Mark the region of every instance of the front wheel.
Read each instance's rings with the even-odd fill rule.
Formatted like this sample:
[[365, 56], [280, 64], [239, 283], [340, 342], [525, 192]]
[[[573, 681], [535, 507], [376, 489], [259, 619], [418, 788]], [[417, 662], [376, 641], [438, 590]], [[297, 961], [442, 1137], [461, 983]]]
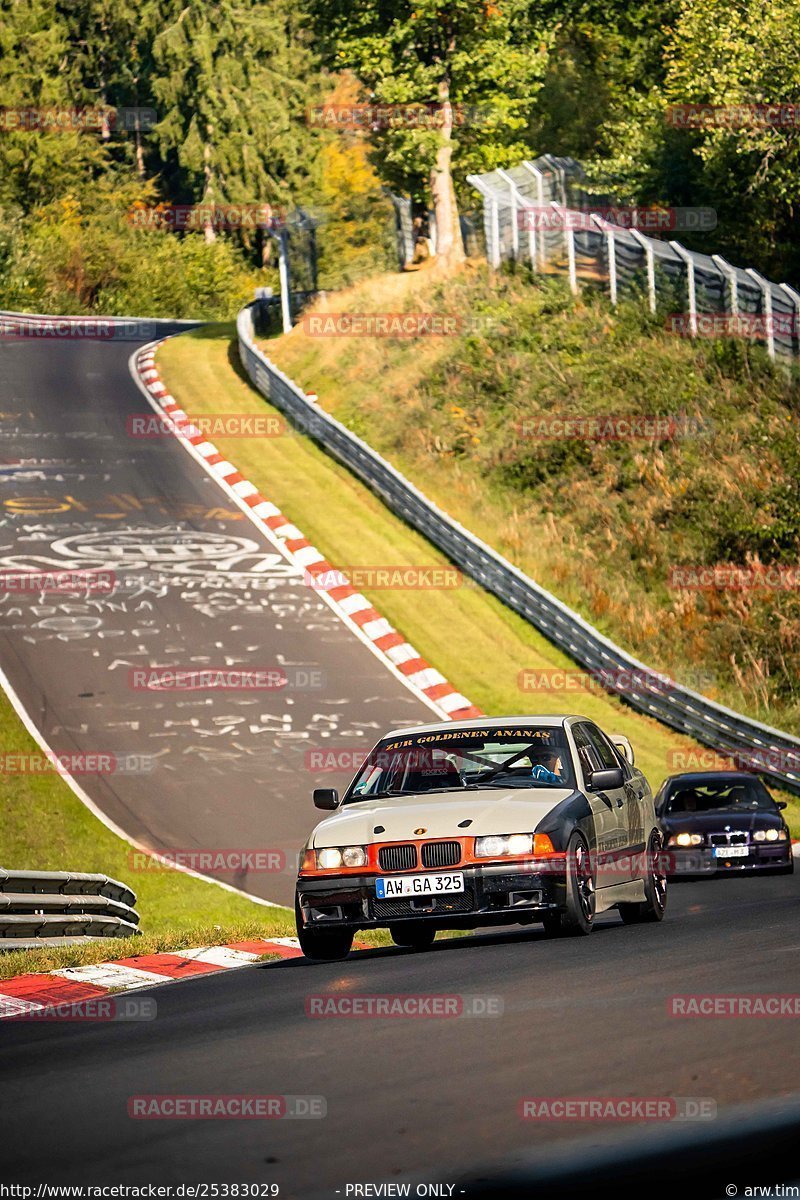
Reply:
[[347, 958], [351, 950], [355, 931], [344, 929], [310, 929], [303, 926], [299, 905], [295, 903], [297, 934], [303, 955], [311, 960], [324, 961], [339, 961]]
[[390, 925], [389, 932], [395, 944], [399, 947], [420, 950], [428, 949], [434, 942], [436, 929], [426, 922], [411, 922], [406, 924]]
[[618, 904], [618, 909], [624, 924], [660, 922], [665, 914], [667, 899], [667, 880], [665, 868], [662, 860], [663, 840], [660, 834], [654, 831], [651, 835], [648, 845], [645, 884], [645, 894], [646, 898], [644, 902]]
[[565, 908], [559, 913], [547, 914], [543, 922], [547, 936], [579, 936], [589, 934], [593, 929], [596, 906], [596, 878], [589, 848], [583, 836], [576, 831], [569, 839], [566, 855]]

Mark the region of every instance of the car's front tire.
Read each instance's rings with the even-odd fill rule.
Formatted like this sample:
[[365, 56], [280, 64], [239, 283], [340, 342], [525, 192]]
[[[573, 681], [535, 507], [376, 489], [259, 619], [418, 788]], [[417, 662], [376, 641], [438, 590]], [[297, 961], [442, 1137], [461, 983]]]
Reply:
[[550, 936], [580, 936], [589, 934], [593, 930], [596, 906], [596, 877], [588, 845], [582, 835], [576, 831], [570, 837], [566, 854], [565, 907], [561, 912], [546, 915], [543, 922], [545, 932]]
[[660, 922], [664, 917], [667, 901], [667, 878], [665, 869], [661, 861], [663, 846], [663, 840], [660, 834], [654, 831], [651, 835], [647, 851], [647, 871], [645, 879], [645, 902], [618, 904], [620, 916], [625, 924]]
[[347, 958], [351, 950], [355, 931], [344, 929], [310, 929], [303, 926], [302, 917], [297, 901], [295, 905], [297, 934], [303, 955], [311, 960], [322, 961], [339, 961]]
[[436, 934], [436, 930], [426, 922], [412, 922], [389, 926], [389, 933], [397, 947], [419, 950], [427, 949], [433, 944]]

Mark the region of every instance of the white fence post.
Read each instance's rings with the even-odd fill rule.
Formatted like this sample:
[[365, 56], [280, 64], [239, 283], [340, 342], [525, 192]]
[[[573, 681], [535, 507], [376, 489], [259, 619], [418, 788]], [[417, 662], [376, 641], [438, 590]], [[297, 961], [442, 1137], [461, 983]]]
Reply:
[[289, 333], [292, 329], [290, 282], [290, 276], [288, 262], [288, 234], [283, 229], [278, 236], [279, 254], [279, 271], [282, 323], [283, 333]]
[[607, 250], [609, 269], [609, 285], [610, 297], [612, 305], [616, 307], [618, 300], [618, 292], [617, 269], [616, 255], [615, 232], [613, 228], [606, 229]]
[[[528, 250], [531, 268], [536, 271], [537, 246], [536, 219], [536, 209], [533, 210], [534, 217], [529, 226], [528, 233]], [[530, 209], [525, 210], [530, 212]]]
[[[730, 299], [730, 315], [734, 318], [738, 317], [739, 313], [738, 290], [738, 280], [735, 269], [720, 255], [711, 255], [712, 259], [727, 282]], [[736, 324], [734, 320], [734, 333]]]
[[800, 347], [800, 294], [788, 284], [783, 283], [778, 286], [787, 294], [793, 306], [792, 344], [793, 352], [795, 352], [795, 347]]
[[551, 201], [551, 209], [555, 212], [563, 212], [566, 252], [567, 250], [569, 285], [573, 294], [577, 294], [578, 290], [576, 264], [574, 230], [569, 219], [569, 210], [555, 201]]
[[609, 292], [612, 306], [616, 306], [618, 301], [618, 289], [616, 255], [616, 250], [614, 236], [614, 227], [609, 225], [593, 214], [589, 219], [603, 235], [606, 241], [608, 266]]
[[766, 323], [766, 341], [768, 356], [774, 360], [776, 356], [773, 322], [773, 312], [771, 284], [755, 270], [747, 267], [746, 272], [760, 288], [762, 295], [764, 315]]
[[657, 303], [654, 256], [652, 241], [643, 235], [639, 230], [630, 229], [630, 234], [644, 250], [646, 263], [647, 281], [649, 305], [651, 313], [655, 314], [657, 310]]
[[691, 254], [677, 241], [670, 241], [669, 244], [685, 264], [687, 272], [687, 285], [689, 312], [689, 323], [691, 336], [696, 338], [698, 331], [694, 261]]
[[518, 190], [517, 186], [504, 169], [498, 169], [498, 174], [508, 183], [512, 201], [511, 213], [512, 217], [512, 242], [515, 261], [519, 259], [519, 222], [520, 202], [523, 212], [526, 208], [525, 199]]
[[[536, 180], [537, 186], [537, 201], [540, 211], [544, 210], [545, 203], [544, 190], [544, 177], [542, 171], [532, 163], [526, 160], [522, 165], [533, 175]], [[544, 235], [544, 230], [542, 230], [542, 235], [538, 240], [538, 244], [540, 264], [540, 269], [544, 270], [546, 263], [546, 249]]]
[[492, 266], [496, 269], [501, 265], [501, 254], [499, 224], [499, 202], [494, 196], [490, 201], [490, 207], [492, 238], [491, 255]]

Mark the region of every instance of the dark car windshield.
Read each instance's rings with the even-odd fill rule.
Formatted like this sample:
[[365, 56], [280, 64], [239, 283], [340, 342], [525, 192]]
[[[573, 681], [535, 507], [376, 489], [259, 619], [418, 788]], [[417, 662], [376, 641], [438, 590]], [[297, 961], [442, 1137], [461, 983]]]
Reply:
[[721, 811], [766, 811], [777, 812], [777, 806], [760, 780], [754, 778], [743, 780], [724, 780], [715, 782], [684, 784], [678, 785], [669, 795], [665, 809], [666, 814], [700, 814]]
[[344, 803], [387, 796], [404, 796], [432, 792], [461, 791], [478, 788], [493, 788], [574, 787], [574, 775], [563, 727], [533, 726], [444, 731], [388, 739], [380, 743], [366, 760], [344, 799]]

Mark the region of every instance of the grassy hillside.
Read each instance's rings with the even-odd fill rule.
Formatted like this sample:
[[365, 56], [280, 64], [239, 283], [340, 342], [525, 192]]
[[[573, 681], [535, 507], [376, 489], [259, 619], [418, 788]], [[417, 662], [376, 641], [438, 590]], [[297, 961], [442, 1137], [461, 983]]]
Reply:
[[[637, 304], [612, 310], [601, 295], [573, 298], [561, 282], [531, 278], [527, 273], [493, 275], [474, 265], [446, 284], [431, 273], [381, 278], [331, 298], [326, 308], [340, 312], [439, 312], [473, 319], [474, 331], [459, 336], [406, 338], [310, 336], [307, 322], [269, 343], [269, 353], [300, 385], [319, 394], [320, 403], [386, 455], [435, 501], [637, 656], [709, 696], [778, 726], [800, 731], [800, 607], [797, 588], [747, 590], [674, 588], [669, 581], [673, 566], [729, 563], [791, 567], [797, 563], [800, 537], [800, 439], [797, 421], [799, 389], [756, 348], [725, 340], [691, 342], [669, 334]], [[632, 415], [675, 416], [684, 432], [666, 440], [608, 441], [532, 436], [542, 418]]]

